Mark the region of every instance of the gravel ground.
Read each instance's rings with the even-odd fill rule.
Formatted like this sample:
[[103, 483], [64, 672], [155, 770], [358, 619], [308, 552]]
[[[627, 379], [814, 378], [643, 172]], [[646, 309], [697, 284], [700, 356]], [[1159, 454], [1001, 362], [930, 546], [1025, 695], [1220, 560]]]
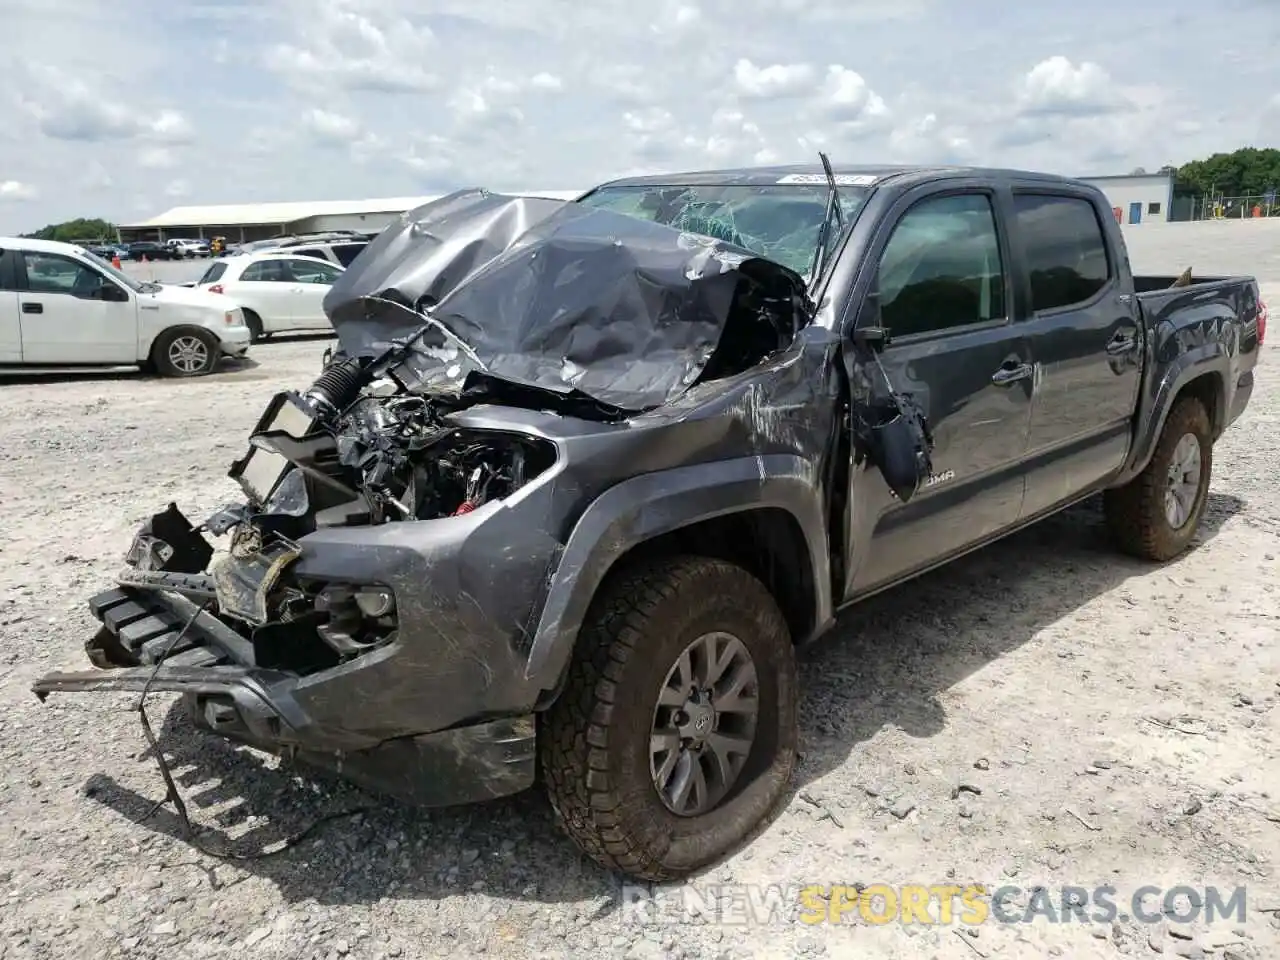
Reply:
[[[247, 854], [275, 844], [324, 815], [366, 806], [364, 814], [326, 822], [298, 846], [266, 859], [221, 861], [192, 848], [168, 807], [146, 817], [165, 792], [126, 696], [56, 696], [40, 705], [28, 688], [46, 670], [84, 667], [80, 646], [93, 628], [84, 600], [109, 581], [138, 522], [171, 499], [199, 517], [239, 492], [224, 475], [272, 391], [314, 377], [326, 339], [281, 339], [255, 347], [250, 363], [192, 383], [124, 376], [12, 381], [0, 385], [0, 495], [7, 516], [0, 556], [0, 858], [0, 957], [331, 957], [885, 957], [1196, 956], [1261, 960], [1280, 955], [1280, 901], [1275, 866], [1280, 849], [1280, 774], [1277, 746], [1280, 502], [1275, 483], [1280, 426], [1280, 376], [1265, 358], [1251, 408], [1218, 445], [1210, 506], [1197, 547], [1173, 563], [1153, 567], [1117, 557], [1106, 545], [1096, 504], [1087, 504], [867, 603], [804, 658], [803, 764], [785, 808], [744, 850], [687, 885], [713, 904], [736, 884], [982, 884], [1048, 887], [1115, 885], [1121, 909], [1137, 886], [1248, 887], [1245, 921], [907, 926], [846, 918], [842, 925], [806, 925], [787, 913], [745, 928], [736, 908], [720, 923], [637, 924], [620, 904], [619, 882], [585, 861], [553, 827], [546, 804], [536, 792], [478, 807], [423, 812], [378, 802], [339, 782], [296, 775], [264, 755], [194, 735], [165, 696], [149, 710], [206, 848]], [[1137, 268], [1168, 269], [1153, 253]]]

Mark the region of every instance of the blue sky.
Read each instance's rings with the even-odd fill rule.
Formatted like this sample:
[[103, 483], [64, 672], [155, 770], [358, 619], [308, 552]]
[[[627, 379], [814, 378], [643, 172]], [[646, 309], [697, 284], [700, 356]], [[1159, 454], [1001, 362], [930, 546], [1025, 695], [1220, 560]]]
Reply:
[[179, 204], [421, 195], [477, 184], [495, 189], [582, 189], [608, 177], [638, 172], [814, 159], [819, 148], [846, 162], [964, 162], [1093, 174], [1149, 169], [1247, 145], [1280, 146], [1280, 21], [1274, 0], [1151, 0], [997, 3], [992, 0], [601, 0], [588, 4], [534, 0], [259, 0], [251, 5], [233, 0], [0, 0], [6, 40], [0, 53], [0, 235], [76, 216], [139, 220]]

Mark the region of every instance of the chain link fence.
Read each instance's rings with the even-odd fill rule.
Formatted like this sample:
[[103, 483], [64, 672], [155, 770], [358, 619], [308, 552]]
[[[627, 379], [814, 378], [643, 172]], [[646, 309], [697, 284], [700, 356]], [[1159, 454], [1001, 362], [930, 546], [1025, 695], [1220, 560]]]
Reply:
[[1177, 221], [1233, 219], [1280, 217], [1280, 203], [1275, 192], [1268, 192], [1264, 194], [1231, 197], [1219, 196], [1174, 196], [1169, 219]]

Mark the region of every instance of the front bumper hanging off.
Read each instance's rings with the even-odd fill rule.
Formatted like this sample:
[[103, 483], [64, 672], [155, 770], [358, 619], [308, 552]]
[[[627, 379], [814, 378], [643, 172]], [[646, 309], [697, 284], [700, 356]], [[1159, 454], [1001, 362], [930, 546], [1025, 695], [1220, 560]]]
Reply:
[[324, 674], [301, 677], [291, 672], [257, 667], [253, 643], [201, 606], [215, 597], [214, 579], [206, 575], [130, 570], [120, 578], [120, 586], [92, 597], [88, 606], [103, 627], [84, 646], [95, 671], [55, 672], [38, 679], [32, 689], [42, 701], [54, 692], [167, 692], [180, 694], [199, 729], [334, 772], [370, 790], [422, 806], [441, 806], [480, 801], [521, 791], [533, 784], [535, 764], [535, 723], [532, 714], [387, 739], [316, 723], [294, 693], [304, 683], [313, 703]]

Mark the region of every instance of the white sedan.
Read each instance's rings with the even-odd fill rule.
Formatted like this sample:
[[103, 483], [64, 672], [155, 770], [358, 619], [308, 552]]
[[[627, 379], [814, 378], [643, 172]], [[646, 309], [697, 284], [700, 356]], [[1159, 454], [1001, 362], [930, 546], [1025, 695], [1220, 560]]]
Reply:
[[333, 282], [341, 275], [343, 268], [326, 260], [271, 252], [225, 257], [212, 263], [195, 285], [199, 289], [226, 296], [240, 307], [254, 341], [278, 332], [332, 330], [322, 307], [323, 300]]

